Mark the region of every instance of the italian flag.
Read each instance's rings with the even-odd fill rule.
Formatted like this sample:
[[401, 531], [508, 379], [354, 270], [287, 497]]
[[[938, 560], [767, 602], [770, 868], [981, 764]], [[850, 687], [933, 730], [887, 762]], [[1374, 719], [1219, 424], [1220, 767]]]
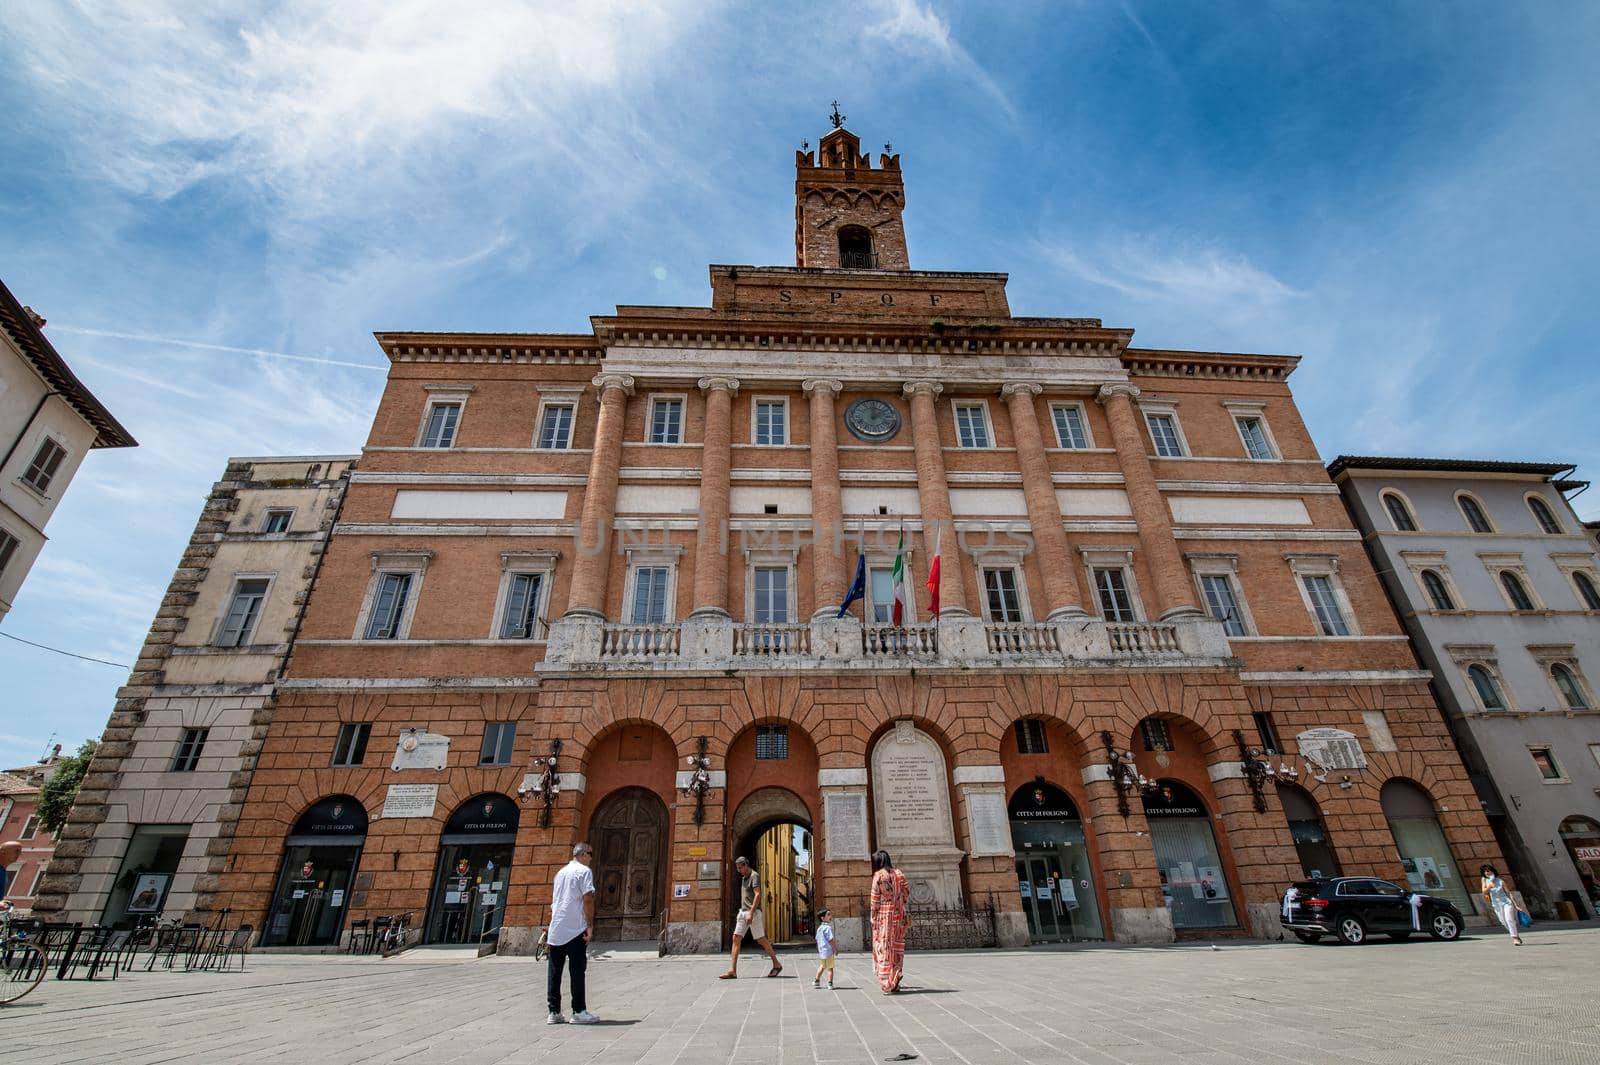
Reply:
[[896, 557], [893, 567], [891, 577], [894, 598], [892, 619], [895, 626], [903, 626], [908, 596], [904, 559], [904, 532], [902, 527], [900, 533]]
[[930, 566], [930, 571], [927, 585], [931, 600], [931, 612], [933, 617], [937, 618], [940, 610], [940, 574], [941, 570], [940, 551], [940, 538], [941, 530], [936, 527], [936, 536]]

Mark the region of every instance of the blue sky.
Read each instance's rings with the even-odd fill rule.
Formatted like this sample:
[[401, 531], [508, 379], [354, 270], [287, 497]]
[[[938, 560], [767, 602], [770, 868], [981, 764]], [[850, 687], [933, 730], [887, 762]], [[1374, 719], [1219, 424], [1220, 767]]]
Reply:
[[[9, 634], [131, 664], [210, 485], [230, 455], [355, 452], [363, 442], [384, 377], [372, 330], [576, 331], [618, 303], [707, 304], [706, 263], [792, 263], [792, 149], [819, 138], [834, 97], [867, 146], [892, 141], [906, 171], [911, 259], [916, 268], [1007, 270], [1015, 313], [1102, 317], [1144, 345], [1305, 355], [1292, 384], [1321, 451], [1567, 460], [1600, 475], [1594, 352], [1600, 337], [1600, 181], [1600, 7], [1581, 3], [946, 4], [907, 0], [805, 5], [645, 2], [532, 5], [493, 0], [447, 8], [404, 0], [193, 5], [149, 0], [115, 5], [25, 4], [8, 12], [0, 68], [0, 278], [49, 319], [50, 339], [144, 446], [91, 456], [50, 526], [51, 541], [4, 625]], [[0, 764], [37, 758], [52, 733], [70, 746], [100, 732], [125, 673], [0, 641]], [[1599, 489], [1577, 501], [1585, 517], [1600, 516]]]

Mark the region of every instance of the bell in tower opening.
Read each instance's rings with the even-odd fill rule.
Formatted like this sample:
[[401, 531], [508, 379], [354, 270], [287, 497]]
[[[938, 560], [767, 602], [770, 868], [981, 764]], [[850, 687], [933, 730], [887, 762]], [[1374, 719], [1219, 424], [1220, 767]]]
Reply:
[[904, 271], [910, 269], [902, 220], [904, 191], [899, 158], [886, 143], [875, 170], [868, 155], [861, 152], [860, 139], [844, 127], [835, 102], [832, 118], [834, 127], [822, 139], [815, 153], [804, 150], [796, 152], [796, 261], [798, 266], [831, 269]]

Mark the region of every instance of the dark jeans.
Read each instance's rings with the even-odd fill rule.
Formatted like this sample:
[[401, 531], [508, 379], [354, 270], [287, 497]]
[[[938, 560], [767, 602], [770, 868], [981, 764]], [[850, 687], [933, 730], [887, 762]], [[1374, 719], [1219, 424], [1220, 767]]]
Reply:
[[585, 981], [587, 961], [586, 944], [583, 936], [579, 935], [564, 945], [548, 947], [547, 994], [549, 1013], [560, 1013], [560, 999], [563, 965], [570, 965], [572, 1011], [576, 1013], [586, 1011], [586, 988]]

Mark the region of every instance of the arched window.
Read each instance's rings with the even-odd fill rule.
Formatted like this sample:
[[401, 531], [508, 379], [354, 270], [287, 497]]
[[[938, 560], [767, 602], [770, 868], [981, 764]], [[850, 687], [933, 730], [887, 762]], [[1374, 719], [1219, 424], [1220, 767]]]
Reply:
[[1551, 676], [1568, 709], [1589, 709], [1589, 701], [1575, 674], [1569, 667], [1561, 663], [1556, 663], [1551, 666]]
[[1382, 498], [1395, 531], [1417, 531], [1417, 525], [1411, 512], [1405, 501], [1395, 492], [1389, 491], [1383, 493]]
[[1469, 667], [1468, 675], [1484, 708], [1488, 710], [1505, 710], [1506, 706], [1498, 684], [1487, 668], [1483, 665], [1475, 664]]
[[1481, 505], [1476, 499], [1464, 493], [1457, 496], [1458, 505], [1471, 531], [1478, 533], [1490, 533], [1494, 531]]
[[1573, 573], [1574, 582], [1586, 607], [1591, 610], [1600, 610], [1600, 587], [1596, 586], [1595, 582], [1588, 574], [1581, 572]]
[[1534, 610], [1535, 606], [1521, 578], [1510, 570], [1505, 570], [1500, 573], [1500, 581], [1507, 595], [1515, 610], [1529, 611]]
[[1456, 608], [1447, 586], [1441, 576], [1435, 570], [1423, 570], [1422, 575], [1422, 582], [1435, 609], [1442, 611], [1450, 611]]
[[1528, 506], [1541, 530], [1547, 534], [1558, 534], [1563, 531], [1553, 512], [1543, 500], [1536, 496], [1528, 496], [1527, 501]]
[[877, 265], [874, 253], [871, 233], [863, 226], [846, 226], [838, 229], [840, 267], [848, 269], [875, 269]]

